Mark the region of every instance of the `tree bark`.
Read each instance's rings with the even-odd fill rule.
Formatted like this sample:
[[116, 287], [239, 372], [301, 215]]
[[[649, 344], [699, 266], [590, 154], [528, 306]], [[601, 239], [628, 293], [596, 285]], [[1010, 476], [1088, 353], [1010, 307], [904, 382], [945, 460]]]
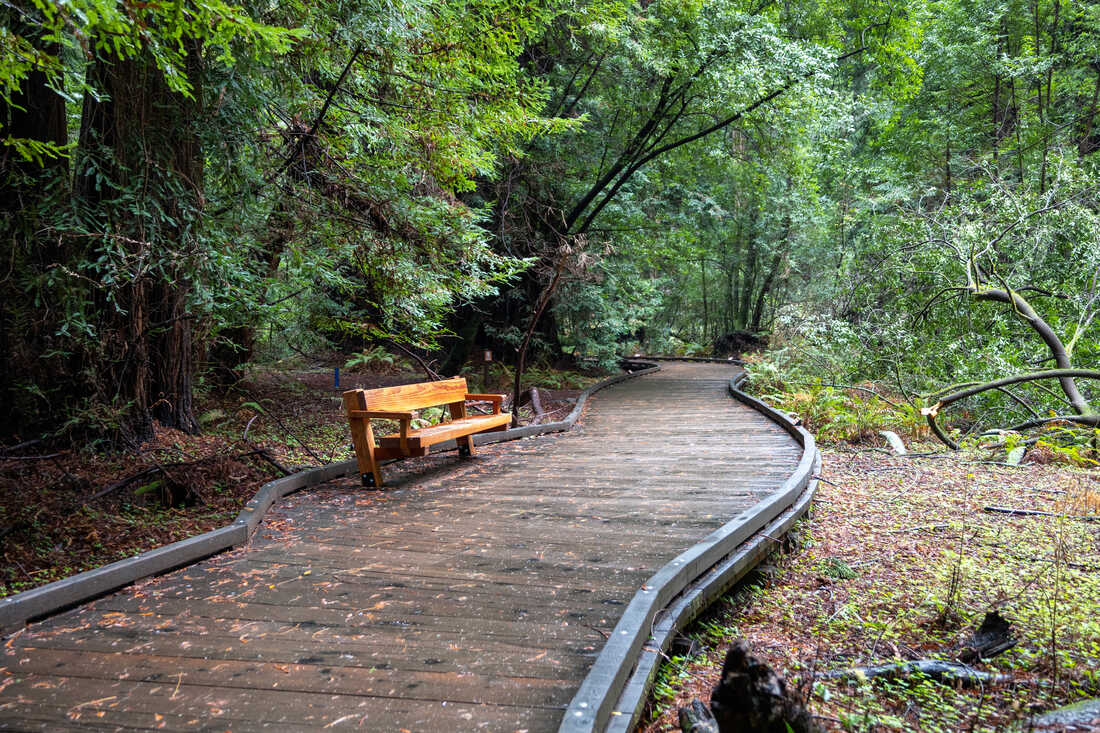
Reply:
[[791, 224], [791, 218], [788, 213], [784, 218], [783, 235], [771, 260], [765, 278], [757, 295], [752, 314], [749, 330], [754, 334], [760, 332], [762, 318], [767, 297], [772, 289], [779, 271], [786, 258], [790, 246]]
[[521, 345], [518, 352], [512, 395], [513, 415], [513, 426], [518, 425], [518, 404], [521, 387], [521, 380], [526, 364], [526, 358], [531, 339], [539, 320], [550, 301], [557, 287], [564, 268], [564, 260], [560, 260], [558, 265], [550, 282], [546, 287], [540, 297]]
[[[1078, 369], [1067, 368], [1034, 372], [1012, 376], [980, 384], [971, 384], [941, 397], [932, 405], [921, 410], [935, 436], [952, 450], [958, 450], [959, 445], [942, 431], [936, 420], [942, 409], [962, 399], [991, 390], [999, 390], [1013, 384], [1046, 379], [1073, 380], [1074, 377], [1100, 380], [1100, 370]], [[1096, 427], [1100, 424], [1100, 416], [1082, 413], [1074, 416], [1057, 416], [1049, 418], [1035, 418], [1010, 429], [1018, 431], [1040, 426], [1055, 421], [1068, 421]]]
[[108, 288], [99, 288], [96, 297], [102, 351], [93, 355], [98, 400], [125, 412], [119, 427], [124, 439], [139, 441], [152, 435], [152, 421], [193, 433], [200, 429], [192, 411], [194, 337], [191, 317], [187, 310], [203, 199], [203, 157], [197, 127], [202, 109], [201, 55], [196, 43], [188, 51], [186, 70], [194, 96], [189, 99], [167, 87], [162, 73], [146, 54], [127, 60], [97, 60], [89, 71], [90, 85], [106, 95], [102, 100], [86, 94], [78, 156], [83, 174], [77, 180], [77, 195], [93, 215], [89, 249], [84, 254], [91, 260], [108, 249], [121, 250]]
[[[54, 373], [79, 368], [79, 363], [60, 364], [42, 358], [50, 350], [55, 330], [53, 322], [30, 310], [30, 304], [40, 300], [47, 308], [55, 305], [52, 298], [41, 296], [40, 276], [58, 261], [63, 246], [53, 237], [42, 237], [40, 215], [52, 190], [64, 190], [68, 175], [68, 158], [44, 158], [41, 163], [23, 160], [10, 145], [0, 149], [0, 256], [8, 273], [0, 279], [7, 295], [0, 299], [0, 424], [8, 426], [1, 434], [29, 429], [43, 411], [48, 409], [33, 394]], [[65, 103], [43, 70], [36, 69], [10, 94], [10, 104], [0, 103], [0, 138], [22, 138], [63, 146], [67, 143]], [[31, 27], [21, 22], [13, 10], [0, 9], [0, 22], [14, 34], [26, 38], [45, 55], [56, 56], [60, 50], [57, 44], [42, 43]]]
[[[1058, 368], [1065, 370], [1072, 369], [1070, 354], [1058, 336], [1046, 321], [1038, 315], [1027, 300], [1016, 291], [1000, 289], [983, 289], [975, 285], [970, 287], [975, 299], [1003, 303], [1011, 306], [1014, 313], [1029, 325], [1040, 337], [1047, 346]], [[1080, 415], [1090, 414], [1091, 410], [1087, 401], [1080, 392], [1071, 376], [1059, 378], [1060, 386], [1076, 412]]]

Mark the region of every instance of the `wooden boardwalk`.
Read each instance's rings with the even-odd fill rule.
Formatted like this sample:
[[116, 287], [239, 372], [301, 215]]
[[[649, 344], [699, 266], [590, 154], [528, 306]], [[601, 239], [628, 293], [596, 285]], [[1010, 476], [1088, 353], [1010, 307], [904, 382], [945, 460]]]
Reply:
[[553, 731], [626, 604], [656, 569], [776, 488], [794, 469], [802, 452], [786, 432], [726, 395], [731, 366], [671, 363], [658, 372], [597, 393], [572, 433], [482, 447], [474, 460], [462, 461], [452, 452], [390, 466], [384, 492], [362, 490], [351, 478], [289, 497], [272, 511], [249, 546], [133, 587], [31, 626], [8, 640], [0, 658], [0, 730], [190, 730]]

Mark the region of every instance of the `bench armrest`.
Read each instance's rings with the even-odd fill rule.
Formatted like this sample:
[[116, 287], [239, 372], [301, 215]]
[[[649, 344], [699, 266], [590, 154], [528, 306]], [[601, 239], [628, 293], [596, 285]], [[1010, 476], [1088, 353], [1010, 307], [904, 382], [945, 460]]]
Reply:
[[500, 414], [504, 395], [496, 394], [473, 394], [469, 393], [465, 395], [465, 401], [487, 401], [493, 403], [493, 410], [494, 414]]
[[349, 410], [347, 414], [350, 419], [360, 418], [365, 419], [387, 419], [400, 421], [400, 444], [402, 452], [407, 455], [409, 454], [408, 439], [411, 422], [413, 416], [413, 412], [389, 411]]

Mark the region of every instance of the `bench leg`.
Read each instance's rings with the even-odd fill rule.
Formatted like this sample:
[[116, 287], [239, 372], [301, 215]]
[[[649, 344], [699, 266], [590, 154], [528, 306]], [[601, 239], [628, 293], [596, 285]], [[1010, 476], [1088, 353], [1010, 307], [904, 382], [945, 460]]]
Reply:
[[364, 420], [366, 424], [366, 449], [361, 455], [357, 448], [357, 456], [359, 469], [362, 475], [364, 487], [382, 488], [383, 485], [379, 463], [375, 456], [375, 449], [373, 431], [368, 421]]
[[[472, 435], [467, 435], [456, 439], [460, 456], [467, 457], [474, 455], [475, 451], [473, 439]], [[448, 406], [452, 420], [457, 420], [467, 417], [465, 402], [449, 403]]]
[[[359, 471], [362, 477], [364, 486], [382, 487], [382, 479], [379, 465], [375, 455], [375, 441], [372, 427], [369, 419], [361, 418], [350, 418], [350, 425], [353, 444], [356, 454]], [[365, 398], [359, 390], [344, 392], [344, 402], [346, 410], [366, 410]], [[371, 483], [367, 483], [368, 475], [371, 479]]]

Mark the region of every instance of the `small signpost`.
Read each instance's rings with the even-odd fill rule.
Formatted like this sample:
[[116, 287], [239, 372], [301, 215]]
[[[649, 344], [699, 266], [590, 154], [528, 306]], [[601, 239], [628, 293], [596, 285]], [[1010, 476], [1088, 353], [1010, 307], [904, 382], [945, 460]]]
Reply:
[[492, 361], [492, 351], [487, 349], [483, 353], [483, 378], [482, 389], [487, 390], [489, 389], [489, 374], [490, 364]]

